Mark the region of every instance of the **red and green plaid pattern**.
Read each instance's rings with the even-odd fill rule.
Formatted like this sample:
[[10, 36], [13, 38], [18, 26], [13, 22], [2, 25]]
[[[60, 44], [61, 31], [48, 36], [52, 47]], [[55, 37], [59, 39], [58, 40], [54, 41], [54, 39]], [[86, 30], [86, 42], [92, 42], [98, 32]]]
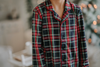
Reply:
[[61, 19], [57, 13], [54, 10], [50, 1], [51, 0], [47, 0], [38, 5], [33, 9], [32, 26], [32, 52], [33, 52], [32, 56], [33, 67], [89, 67], [89, 63], [87, 53], [86, 41], [85, 34], [84, 23], [83, 16], [81, 10], [79, 6], [70, 2], [67, 0], [65, 0], [65, 7], [63, 15], [63, 19]]

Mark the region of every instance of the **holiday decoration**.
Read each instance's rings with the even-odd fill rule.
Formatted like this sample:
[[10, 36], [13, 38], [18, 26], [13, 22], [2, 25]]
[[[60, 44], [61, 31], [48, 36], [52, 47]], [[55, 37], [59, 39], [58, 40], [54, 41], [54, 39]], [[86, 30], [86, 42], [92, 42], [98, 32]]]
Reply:
[[86, 38], [88, 42], [88, 44], [93, 44], [97, 46], [100, 46], [100, 19], [99, 10], [97, 5], [99, 0], [81, 0], [79, 3], [81, 9], [83, 13], [85, 25]]

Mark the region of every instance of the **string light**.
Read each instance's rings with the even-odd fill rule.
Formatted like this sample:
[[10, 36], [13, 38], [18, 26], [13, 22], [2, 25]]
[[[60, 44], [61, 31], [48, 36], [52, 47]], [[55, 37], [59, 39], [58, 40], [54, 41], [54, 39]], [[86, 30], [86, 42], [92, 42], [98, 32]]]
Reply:
[[90, 4], [88, 4], [89, 9], [91, 7], [93, 6]]
[[88, 43], [91, 43], [92, 41], [90, 37], [88, 40]]
[[100, 15], [98, 15], [97, 18], [100, 19]]
[[83, 10], [82, 6], [80, 6], [81, 10]]
[[94, 23], [92, 24], [97, 25], [97, 22], [95, 21], [92, 22]]
[[87, 6], [83, 3], [82, 2], [81, 6], [86, 8]]
[[94, 29], [94, 32], [97, 33], [97, 29]]
[[94, 8], [97, 9], [97, 5], [95, 4], [94, 3]]

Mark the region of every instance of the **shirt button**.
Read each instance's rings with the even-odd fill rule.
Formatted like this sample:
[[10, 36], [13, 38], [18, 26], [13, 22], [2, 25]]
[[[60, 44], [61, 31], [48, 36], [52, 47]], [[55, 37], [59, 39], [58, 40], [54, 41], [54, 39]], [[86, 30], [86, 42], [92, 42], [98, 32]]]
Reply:
[[62, 59], [63, 61], [65, 60], [63, 59]]
[[65, 53], [62, 53], [62, 61], [65, 61], [66, 57], [65, 58]]
[[65, 47], [65, 44], [62, 44], [62, 49], [66, 48]]
[[64, 34], [62, 36], [64, 39]]
[[60, 33], [63, 35], [61, 35], [63, 40], [64, 38], [64, 33]]
[[66, 44], [64, 42], [62, 45], [62, 49], [65, 49], [66, 48]]
[[61, 60], [65, 61], [65, 57], [64, 59]]
[[64, 39], [64, 34], [62, 38]]

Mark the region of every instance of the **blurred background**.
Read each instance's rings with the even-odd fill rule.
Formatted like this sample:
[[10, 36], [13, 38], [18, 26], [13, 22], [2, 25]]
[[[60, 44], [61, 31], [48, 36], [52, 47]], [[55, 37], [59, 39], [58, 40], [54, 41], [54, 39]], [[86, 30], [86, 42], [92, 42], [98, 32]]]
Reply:
[[[0, 0], [0, 67], [32, 67], [32, 35], [32, 29], [31, 24], [32, 24], [31, 20], [32, 16], [32, 10], [39, 4], [45, 0]], [[89, 59], [90, 67], [100, 67], [100, 0], [68, 0], [74, 3], [79, 5], [80, 6], [83, 13], [85, 25], [85, 31], [87, 43], [88, 55]]]

